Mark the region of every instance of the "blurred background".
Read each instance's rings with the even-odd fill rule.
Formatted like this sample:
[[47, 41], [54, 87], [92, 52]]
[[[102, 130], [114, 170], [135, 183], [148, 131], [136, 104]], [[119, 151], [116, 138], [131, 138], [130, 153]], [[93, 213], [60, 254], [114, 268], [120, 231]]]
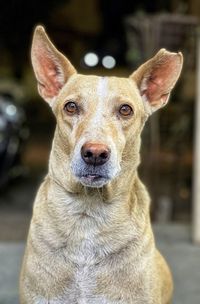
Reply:
[[[47, 171], [48, 160], [55, 124], [55, 120], [48, 105], [39, 97], [30, 61], [30, 48], [33, 30], [36, 24], [44, 25], [49, 35], [59, 50], [65, 53], [80, 73], [89, 74], [127, 76], [143, 62], [154, 55], [159, 49], [164, 47], [171, 51], [182, 51], [185, 57], [183, 72], [167, 107], [152, 116], [148, 122], [143, 133], [142, 156], [142, 163], [140, 167], [140, 175], [147, 186], [152, 198], [152, 218], [159, 244], [167, 256], [173, 268], [177, 287], [175, 303], [200, 303], [200, 291], [196, 284], [200, 279], [195, 264], [200, 262], [200, 249], [192, 244], [192, 229], [194, 212], [193, 195], [193, 174], [195, 121], [197, 94], [198, 31], [200, 18], [200, 0], [137, 0], [133, 1], [119, 0], [51, 0], [47, 1], [31, 0], [8, 0], [0, 2], [0, 173], [0, 304], [18, 303], [16, 282], [32, 210], [32, 205], [36, 191]], [[193, 276], [190, 287], [181, 281], [189, 270]], [[185, 262], [186, 255], [191, 257], [191, 266]]]

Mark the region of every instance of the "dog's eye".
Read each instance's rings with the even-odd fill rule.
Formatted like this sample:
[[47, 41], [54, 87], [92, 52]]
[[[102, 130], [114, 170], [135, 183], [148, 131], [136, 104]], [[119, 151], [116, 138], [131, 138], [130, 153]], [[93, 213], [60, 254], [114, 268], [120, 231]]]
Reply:
[[124, 104], [120, 106], [119, 111], [120, 115], [126, 117], [131, 116], [133, 114], [133, 110], [132, 107], [126, 104]]
[[78, 114], [79, 110], [77, 104], [74, 102], [71, 101], [67, 102], [64, 106], [64, 111], [69, 115], [73, 115]]

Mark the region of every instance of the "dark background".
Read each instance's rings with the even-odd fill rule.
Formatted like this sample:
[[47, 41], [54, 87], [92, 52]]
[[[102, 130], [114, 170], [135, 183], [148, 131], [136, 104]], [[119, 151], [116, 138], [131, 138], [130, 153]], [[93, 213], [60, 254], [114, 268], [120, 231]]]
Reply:
[[[39, 96], [36, 89], [36, 83], [30, 61], [30, 48], [33, 30], [37, 24], [43, 24], [59, 50], [65, 53], [79, 71], [88, 74], [127, 76], [145, 60], [152, 56], [161, 46], [173, 51], [182, 51], [185, 57], [184, 70], [167, 107], [153, 116], [147, 124], [143, 135], [141, 176], [147, 185], [152, 197], [152, 218], [156, 221], [166, 221], [187, 222], [191, 220], [192, 197], [193, 139], [195, 97], [196, 61], [196, 31], [200, 14], [200, 2], [196, 0], [164, 0], [151, 1], [145, 0], [136, 1], [92, 0], [61, 0], [39, 1], [12, 0], [0, 2], [0, 96], [9, 96], [18, 109], [23, 110], [24, 116], [23, 121], [19, 129], [23, 130], [18, 149], [16, 158], [6, 171], [2, 169], [5, 164], [5, 155], [0, 158], [0, 186], [0, 239], [23, 239], [25, 235], [32, 208], [32, 204], [36, 190], [47, 170], [48, 158], [55, 125], [55, 120], [48, 106]], [[99, 64], [91, 69], [83, 63], [85, 54], [92, 51], [99, 56]], [[116, 66], [112, 69], [105, 69], [101, 62], [104, 55], [112, 55], [116, 61]], [[4, 134], [0, 131], [0, 144]]]

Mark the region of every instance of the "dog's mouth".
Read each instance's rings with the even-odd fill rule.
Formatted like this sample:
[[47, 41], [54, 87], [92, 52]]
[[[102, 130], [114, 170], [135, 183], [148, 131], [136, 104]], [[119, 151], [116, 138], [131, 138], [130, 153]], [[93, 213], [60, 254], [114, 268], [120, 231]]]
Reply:
[[105, 175], [95, 174], [83, 174], [85, 175], [78, 176], [79, 181], [85, 186], [92, 187], [101, 187], [107, 183], [110, 179], [109, 177]]
[[118, 166], [113, 166], [112, 161], [110, 160], [104, 164], [98, 165], [94, 165], [86, 164], [80, 157], [75, 157], [72, 159], [71, 166], [71, 172], [77, 182], [82, 184], [83, 186], [95, 188], [100, 188], [104, 186], [110, 182], [117, 174], [118, 170]]

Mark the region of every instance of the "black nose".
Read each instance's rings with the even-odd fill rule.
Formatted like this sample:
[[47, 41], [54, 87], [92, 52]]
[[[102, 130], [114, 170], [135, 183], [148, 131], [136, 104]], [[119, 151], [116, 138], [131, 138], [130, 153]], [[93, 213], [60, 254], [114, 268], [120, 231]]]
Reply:
[[95, 143], [89, 143], [91, 142], [84, 144], [81, 149], [81, 154], [82, 158], [86, 164], [98, 166], [98, 165], [102, 165], [104, 164], [109, 160], [110, 156], [110, 149], [105, 144]]

